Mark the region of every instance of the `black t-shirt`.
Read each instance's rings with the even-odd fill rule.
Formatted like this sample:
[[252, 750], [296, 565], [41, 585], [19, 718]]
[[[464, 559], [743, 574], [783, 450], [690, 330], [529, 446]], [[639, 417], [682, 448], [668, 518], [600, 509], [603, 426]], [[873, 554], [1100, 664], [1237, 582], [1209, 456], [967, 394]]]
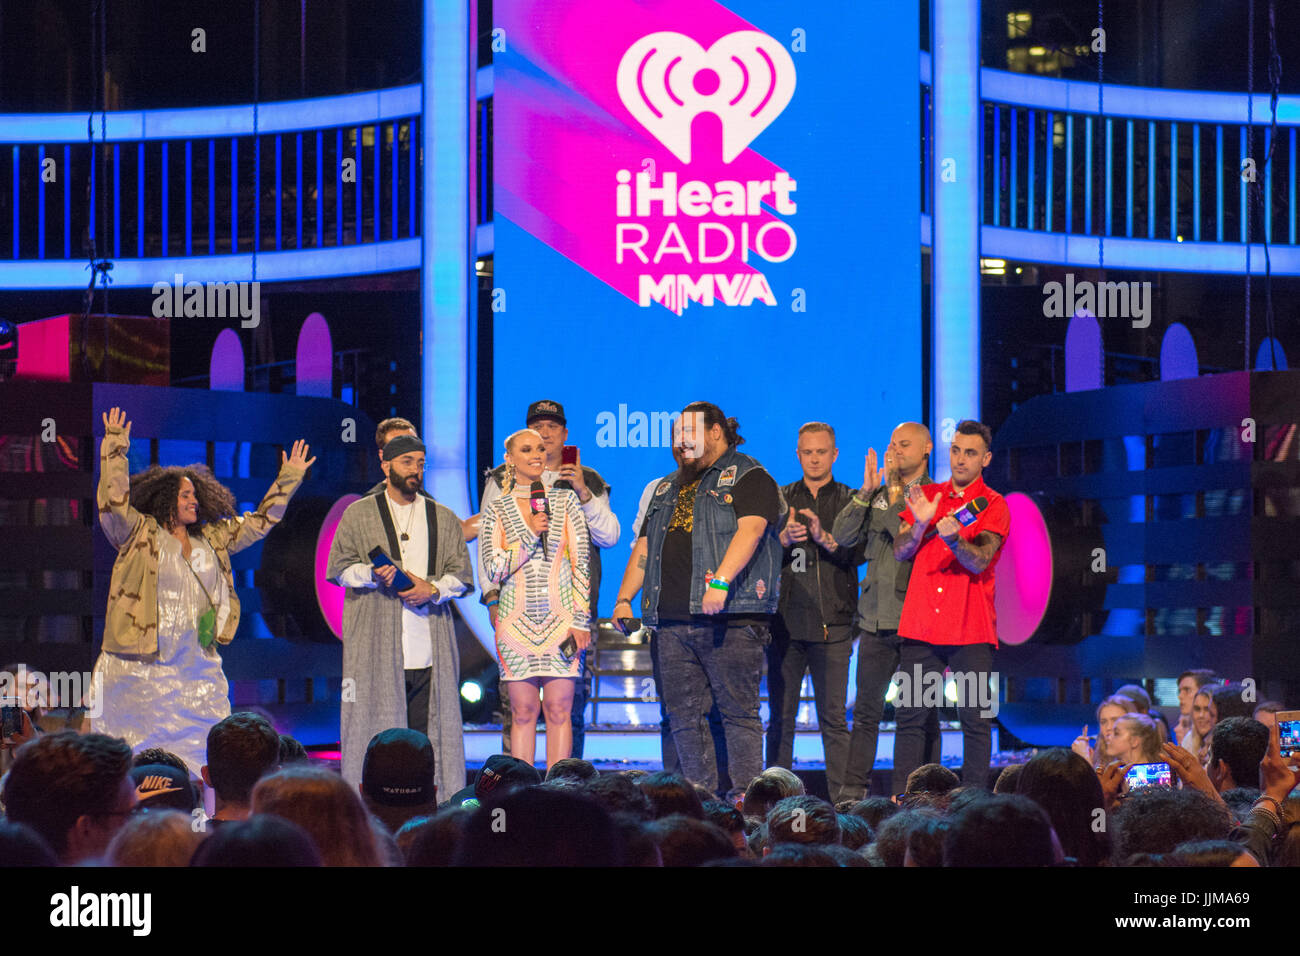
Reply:
[[[691, 542], [693, 526], [693, 505], [699, 483], [698, 479], [680, 489], [662, 546], [661, 587], [658, 609], [659, 621], [716, 621], [720, 616], [732, 623], [768, 623], [770, 615], [753, 614], [739, 615], [691, 615], [690, 605], [693, 558]], [[759, 516], [771, 522], [779, 513], [779, 493], [777, 483], [762, 469], [754, 468], [741, 477], [730, 492], [736, 517]], [[646, 537], [649, 521], [642, 521], [641, 536]]]

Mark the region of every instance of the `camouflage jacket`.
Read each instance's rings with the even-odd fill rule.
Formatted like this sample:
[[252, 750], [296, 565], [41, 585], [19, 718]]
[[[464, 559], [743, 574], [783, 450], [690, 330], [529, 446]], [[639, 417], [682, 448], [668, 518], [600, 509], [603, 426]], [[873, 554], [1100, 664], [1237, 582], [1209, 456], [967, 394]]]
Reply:
[[[101, 444], [100, 473], [97, 497], [100, 524], [108, 540], [119, 550], [112, 570], [103, 638], [103, 651], [140, 657], [158, 654], [158, 607], [157, 584], [161, 535], [167, 533], [152, 516], [140, 513], [130, 505], [127, 450], [130, 444], [122, 428], [109, 428]], [[240, 620], [240, 605], [235, 592], [229, 556], [257, 542], [279, 521], [304, 475], [303, 470], [285, 465], [255, 512], [202, 525], [198, 530], [213, 549], [224, 580], [229, 612], [216, 640], [224, 645], [233, 639]]]

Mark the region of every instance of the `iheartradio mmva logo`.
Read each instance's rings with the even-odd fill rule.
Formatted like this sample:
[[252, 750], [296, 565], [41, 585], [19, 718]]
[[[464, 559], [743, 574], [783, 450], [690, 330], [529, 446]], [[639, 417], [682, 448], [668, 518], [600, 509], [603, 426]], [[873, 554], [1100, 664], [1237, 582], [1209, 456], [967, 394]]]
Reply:
[[789, 54], [781, 44], [762, 32], [750, 30], [727, 34], [706, 50], [692, 38], [669, 30], [650, 34], [633, 43], [623, 55], [617, 71], [617, 89], [623, 103], [636, 120], [683, 163], [691, 162], [691, 123], [700, 113], [711, 112], [721, 119], [723, 163], [732, 163], [787, 106], [795, 90], [795, 67]]

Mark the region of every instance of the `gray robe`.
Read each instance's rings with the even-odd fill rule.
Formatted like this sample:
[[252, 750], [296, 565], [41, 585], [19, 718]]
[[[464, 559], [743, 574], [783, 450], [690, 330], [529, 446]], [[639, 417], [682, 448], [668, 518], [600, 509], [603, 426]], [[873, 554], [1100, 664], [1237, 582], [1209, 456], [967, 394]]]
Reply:
[[[342, 774], [353, 786], [360, 782], [365, 751], [373, 735], [387, 729], [407, 726], [407, 715], [402, 638], [402, 603], [395, 591], [381, 586], [374, 588], [347, 588], [343, 620], [343, 698], [341, 706]], [[433, 654], [429, 701], [429, 735], [434, 749], [439, 800], [445, 800], [466, 785], [463, 734], [459, 689], [459, 664], [450, 602], [431, 606], [428, 618]], [[326, 578], [337, 584], [340, 573], [355, 563], [370, 563], [368, 553], [378, 545], [391, 557], [400, 554], [395, 531], [386, 528], [376, 495], [369, 495], [350, 505], [343, 513], [331, 547]], [[472, 566], [459, 520], [449, 508], [428, 500], [436, 527], [429, 540], [433, 570], [410, 568], [411, 572], [432, 581], [450, 572], [473, 590]]]

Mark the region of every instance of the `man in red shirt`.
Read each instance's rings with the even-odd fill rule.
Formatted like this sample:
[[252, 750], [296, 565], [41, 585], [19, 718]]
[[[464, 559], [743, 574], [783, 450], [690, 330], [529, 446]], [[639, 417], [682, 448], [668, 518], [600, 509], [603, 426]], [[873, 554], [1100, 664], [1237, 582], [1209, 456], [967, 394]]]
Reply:
[[[991, 719], [996, 713], [996, 702], [990, 694], [992, 651], [997, 645], [993, 573], [1009, 529], [1009, 511], [1003, 497], [985, 485], [980, 475], [991, 460], [991, 429], [978, 421], [964, 420], [957, 425], [950, 449], [951, 480], [910, 490], [893, 550], [898, 560], [914, 560], [899, 625], [901, 679], [896, 703], [897, 727], [895, 739], [894, 781], [903, 781], [921, 762], [927, 709], [943, 705], [944, 667], [950, 666], [958, 695], [958, 710], [963, 732], [963, 786], [986, 787], [991, 755]], [[972, 516], [979, 498], [988, 503]]]

